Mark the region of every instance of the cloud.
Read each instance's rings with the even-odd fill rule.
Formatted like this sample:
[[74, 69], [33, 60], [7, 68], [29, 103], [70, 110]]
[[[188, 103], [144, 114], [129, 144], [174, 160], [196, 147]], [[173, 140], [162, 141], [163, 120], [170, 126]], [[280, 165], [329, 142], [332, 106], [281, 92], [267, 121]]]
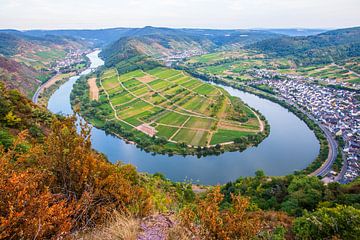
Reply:
[[342, 27], [360, 25], [360, 18], [358, 14], [360, 7], [360, 1], [356, 0], [227, 0], [220, 1], [216, 0], [76, 0], [15, 0], [0, 0], [0, 28], [16, 28], [20, 29], [41, 28], [47, 29], [62, 28], [92, 28], [125, 26], [130, 27], [138, 27], [147, 25], [177, 27], [229, 28], [282, 27]]

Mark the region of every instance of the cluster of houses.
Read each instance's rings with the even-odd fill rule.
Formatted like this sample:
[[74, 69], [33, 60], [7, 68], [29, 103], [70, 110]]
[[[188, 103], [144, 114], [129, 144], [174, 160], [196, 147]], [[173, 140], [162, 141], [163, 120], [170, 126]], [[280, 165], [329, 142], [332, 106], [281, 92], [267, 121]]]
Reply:
[[358, 96], [356, 96], [356, 92], [326, 87], [311, 83], [307, 81], [299, 81], [302, 79], [289, 79], [285, 80], [268, 78], [256, 82], [256, 84], [265, 84], [271, 87], [279, 95], [290, 102], [294, 102], [303, 107], [322, 124], [327, 127], [332, 134], [340, 137], [344, 140], [343, 155], [346, 159], [345, 165], [346, 170], [341, 172], [338, 178], [340, 182], [350, 182], [360, 175], [360, 108]]
[[168, 55], [159, 59], [160, 60], [164, 62], [166, 66], [170, 66], [174, 63], [178, 62], [178, 61], [182, 60], [196, 56], [203, 55], [207, 53], [206, 51], [199, 48], [193, 48], [182, 51], [179, 51], [181, 50], [175, 52], [170, 55]]
[[319, 82], [324, 83], [322, 84], [336, 85], [344, 87], [348, 87], [356, 89], [360, 89], [359, 85], [349, 82], [340, 82], [335, 79], [327, 78], [321, 78], [309, 76], [304, 76], [296, 74], [279, 73], [279, 72], [275, 70], [261, 69], [251, 69], [248, 73], [256, 79], [286, 79], [302, 81]]
[[53, 71], [55, 71], [58, 73], [65, 73], [73, 70], [75, 70], [71, 68], [79, 63], [84, 62], [84, 56], [90, 51], [88, 50], [69, 50], [71, 51], [67, 52], [66, 57], [64, 58], [59, 59], [53, 62], [51, 67]]

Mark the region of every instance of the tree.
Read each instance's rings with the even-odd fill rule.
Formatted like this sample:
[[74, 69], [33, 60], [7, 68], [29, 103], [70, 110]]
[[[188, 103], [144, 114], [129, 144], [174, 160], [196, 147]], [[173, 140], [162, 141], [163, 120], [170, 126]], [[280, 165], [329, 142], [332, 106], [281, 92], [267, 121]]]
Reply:
[[56, 195], [52, 194], [48, 186], [55, 179], [46, 170], [30, 168], [24, 169], [22, 162], [26, 160], [27, 154], [19, 153], [16, 149], [18, 145], [22, 144], [26, 134], [22, 133], [9, 149], [6, 153], [0, 149], [0, 223], [0, 239], [43, 239], [58, 238], [68, 233], [72, 227], [72, 221], [71, 217], [75, 209], [74, 203], [61, 194]]
[[289, 195], [286, 200], [282, 205], [282, 209], [290, 214], [295, 215], [301, 215], [302, 209], [312, 210], [316, 208], [317, 205], [322, 199], [324, 189], [324, 185], [318, 178], [314, 177], [301, 176], [297, 176], [292, 179], [288, 188]]
[[261, 230], [261, 220], [259, 212], [255, 211], [250, 211], [251, 206], [249, 200], [249, 199], [239, 196], [232, 196], [232, 203], [229, 209], [220, 209], [220, 204], [223, 200], [223, 195], [220, 191], [220, 187], [216, 187], [206, 195], [205, 199], [197, 199], [197, 203], [192, 208], [188, 207], [183, 210], [181, 214], [182, 224], [191, 231], [196, 234], [200, 235], [201, 239], [227, 240], [230, 239], [252, 239]]
[[21, 118], [17, 117], [12, 111], [10, 111], [6, 114], [5, 119], [5, 120], [8, 126], [16, 126], [20, 121], [21, 123]]
[[360, 235], [360, 210], [354, 208], [350, 206], [339, 205], [334, 208], [321, 208], [312, 213], [307, 213], [302, 217], [295, 219], [293, 230], [297, 239], [313, 240], [330, 239], [358, 239]]

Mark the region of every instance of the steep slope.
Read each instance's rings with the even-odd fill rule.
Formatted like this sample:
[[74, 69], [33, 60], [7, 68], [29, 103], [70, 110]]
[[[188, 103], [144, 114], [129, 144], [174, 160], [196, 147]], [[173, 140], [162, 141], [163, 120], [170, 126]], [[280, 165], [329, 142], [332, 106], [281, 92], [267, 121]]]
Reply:
[[257, 50], [278, 57], [286, 57], [293, 58], [298, 64], [303, 65], [327, 63], [347, 58], [360, 56], [360, 27], [356, 27], [354, 28], [342, 29], [327, 32], [312, 36], [302, 37], [289, 37], [285, 36], [278, 38], [264, 40], [247, 46], [247, 48]]
[[132, 29], [127, 32], [127, 36], [122, 37], [104, 49], [101, 56], [105, 59], [107, 66], [112, 66], [119, 62], [135, 56], [148, 56], [165, 62], [201, 54], [221, 48], [234, 48], [265, 39], [272, 38], [279, 35], [264, 31], [246, 30], [219, 30], [197, 29], [175, 29], [165, 28], [145, 27], [141, 29]]
[[0, 32], [0, 54], [8, 57], [13, 56], [17, 54], [22, 54], [30, 51], [34, 52], [42, 50], [49, 48], [57, 48], [65, 50], [69, 49], [74, 50], [85, 47], [89, 44], [84, 41], [71, 37], [48, 35], [43, 37], [39, 37], [29, 36], [18, 31], [10, 30], [4, 30]]
[[29, 36], [19, 31], [13, 30], [2, 30], [0, 33], [0, 81], [4, 83], [9, 89], [17, 89], [26, 96], [31, 97], [36, 90], [37, 86], [41, 84], [40, 80], [44, 81], [50, 78], [55, 72], [56, 61], [60, 61], [66, 57], [69, 52], [76, 52], [85, 49], [89, 46], [88, 42], [70, 37], [47, 35], [43, 37], [39, 37]]
[[12, 89], [17, 89], [23, 94], [29, 97], [35, 92], [37, 87], [41, 82], [37, 79], [38, 73], [35, 69], [29, 67], [24, 64], [19, 63], [13, 60], [5, 58], [0, 56], [0, 82], [3, 82], [7, 88]]

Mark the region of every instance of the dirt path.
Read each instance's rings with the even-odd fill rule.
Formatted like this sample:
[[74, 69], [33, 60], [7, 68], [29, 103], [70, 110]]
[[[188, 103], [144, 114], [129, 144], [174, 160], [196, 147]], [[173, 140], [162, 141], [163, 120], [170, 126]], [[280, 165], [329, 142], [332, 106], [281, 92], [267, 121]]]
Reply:
[[175, 137], [178, 133], [185, 125], [190, 119], [192, 117], [188, 117], [178, 129], [169, 139], [169, 141], [172, 141], [173, 137]]
[[65, 78], [68, 78], [75, 75], [75, 72], [70, 72], [72, 73], [62, 74], [57, 74], [53, 77], [43, 84], [43, 89], [44, 89], [48, 88], [54, 84], [58, 81]]
[[344, 70], [346, 70], [352, 74], [358, 76], [356, 77], [360, 77], [360, 74], [356, 72], [355, 72], [352, 70], [345, 67], [346, 66], [339, 65], [335, 63], [331, 64], [334, 66], [336, 66]]
[[166, 240], [169, 232], [170, 228], [174, 227], [175, 223], [171, 218], [171, 215], [159, 214], [158, 215], [154, 215], [147, 217], [143, 219], [142, 220], [140, 224], [141, 231], [142, 231], [138, 237], [137, 240]]
[[109, 94], [108, 93], [104, 87], [102, 83], [101, 77], [100, 79], [100, 83], [101, 87], [104, 91], [107, 97], [107, 99], [109, 103], [109, 104], [113, 110], [114, 111], [114, 115], [116, 119], [133, 127], [134, 128], [135, 128], [137, 127], [125, 121], [118, 117], [116, 110], [110, 100]]
[[96, 84], [96, 79], [95, 77], [93, 78], [88, 79], [88, 84], [90, 88], [89, 92], [90, 94], [90, 99], [93, 100], [94, 100], [98, 101], [99, 97], [99, 90]]

